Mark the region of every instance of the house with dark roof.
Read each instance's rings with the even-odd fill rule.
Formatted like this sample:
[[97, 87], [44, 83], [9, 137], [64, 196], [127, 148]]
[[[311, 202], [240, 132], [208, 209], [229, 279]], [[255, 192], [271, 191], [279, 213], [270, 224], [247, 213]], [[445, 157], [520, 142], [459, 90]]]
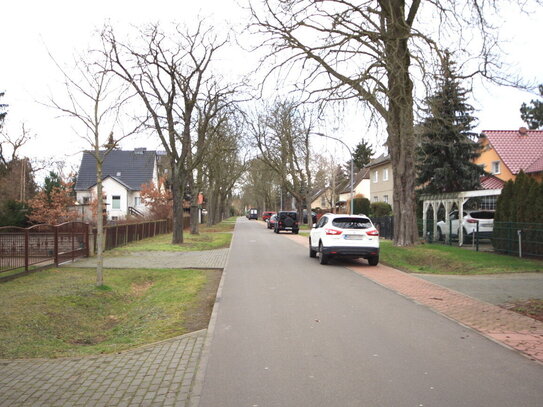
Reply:
[[[160, 155], [155, 151], [148, 151], [144, 148], [138, 148], [132, 151], [114, 150], [105, 155], [102, 182], [105, 199], [108, 220], [118, 220], [124, 218], [128, 215], [144, 215], [148, 209], [142, 204], [140, 193], [142, 185], [154, 182], [156, 186], [158, 182], [158, 162]], [[88, 205], [96, 196], [96, 162], [92, 154], [84, 151], [75, 186], [76, 198], [79, 205]]]
[[543, 180], [543, 130], [529, 130], [522, 126], [519, 130], [484, 130], [481, 135], [479, 141], [482, 147], [482, 152], [480, 157], [475, 160], [475, 163], [484, 167], [484, 169], [495, 177], [505, 182], [509, 180], [514, 180], [521, 170], [540, 181]]

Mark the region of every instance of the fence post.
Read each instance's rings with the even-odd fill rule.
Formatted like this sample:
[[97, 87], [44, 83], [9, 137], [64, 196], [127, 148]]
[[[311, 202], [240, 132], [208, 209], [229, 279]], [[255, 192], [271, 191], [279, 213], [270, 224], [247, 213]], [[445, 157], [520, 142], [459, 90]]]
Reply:
[[74, 222], [72, 222], [71, 225], [70, 229], [71, 233], [70, 232], [71, 240], [71, 261], [74, 262], [75, 258], [75, 252], [74, 254], [75, 248], [75, 239]]
[[54, 262], [55, 266], [58, 266], [59, 262], [58, 251], [59, 253], [58, 234], [58, 226], [53, 226], [54, 228]]
[[479, 251], [479, 221], [477, 221], [476, 226], [476, 237], [475, 235], [476, 243], [476, 251]]
[[25, 239], [24, 243], [25, 263], [25, 271], [28, 271], [29, 267], [29, 233], [28, 229], [25, 229]]
[[90, 226], [87, 222], [85, 230], [85, 245], [86, 249], [85, 251], [86, 257], [89, 257], [90, 253], [89, 232], [90, 234], [89, 228], [90, 230]]
[[522, 230], [518, 229], [520, 230], [517, 230], [518, 237], [519, 251], [518, 249], [519, 257], [520, 258], [522, 258], [522, 239], [521, 234], [522, 236]]

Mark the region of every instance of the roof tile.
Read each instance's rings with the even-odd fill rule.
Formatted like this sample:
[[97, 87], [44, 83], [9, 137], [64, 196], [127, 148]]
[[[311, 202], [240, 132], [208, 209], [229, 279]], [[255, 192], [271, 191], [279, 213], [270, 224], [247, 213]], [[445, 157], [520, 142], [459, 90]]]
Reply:
[[[541, 161], [543, 156], [543, 130], [527, 130], [526, 135], [521, 135], [518, 130], [486, 130], [481, 133], [487, 137], [488, 141], [495, 150], [503, 162], [513, 174], [517, 174], [521, 170], [527, 171], [534, 164]], [[543, 166], [543, 160], [539, 166]], [[531, 172], [535, 172], [532, 168]]]

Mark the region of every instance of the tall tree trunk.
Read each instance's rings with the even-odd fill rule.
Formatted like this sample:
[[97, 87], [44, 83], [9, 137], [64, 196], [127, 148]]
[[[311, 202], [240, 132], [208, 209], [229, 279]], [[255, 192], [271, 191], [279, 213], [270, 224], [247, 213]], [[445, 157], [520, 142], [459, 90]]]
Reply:
[[189, 186], [191, 190], [190, 215], [190, 227], [192, 235], [199, 235], [199, 210], [198, 206], [199, 192], [199, 182], [195, 182], [192, 175], [189, 178]]
[[184, 185], [182, 174], [176, 166], [175, 161], [171, 160], [172, 171], [171, 175], [172, 177], [171, 181], [173, 206], [173, 227], [172, 244], [182, 244], [184, 239], [183, 238], [184, 218], [183, 207]]
[[394, 232], [394, 243], [398, 246], [407, 246], [415, 244], [418, 238], [416, 218], [415, 178], [415, 143], [413, 119], [413, 85], [409, 73], [410, 59], [407, 40], [409, 36], [410, 28], [405, 22], [404, 9], [404, 1], [393, 0], [389, 2], [389, 9], [390, 13], [387, 20], [387, 30], [389, 39], [385, 44], [387, 56], [387, 72], [389, 84], [389, 114], [387, 122], [388, 146], [394, 173], [393, 192]]
[[97, 140], [95, 144], [96, 172], [97, 188], [97, 238], [96, 242], [97, 252], [96, 281], [96, 286], [100, 287], [104, 285], [103, 276], [103, 260], [104, 238], [104, 231], [103, 212], [104, 204], [103, 199], [102, 176], [102, 166], [103, 162], [99, 155], [99, 144]]

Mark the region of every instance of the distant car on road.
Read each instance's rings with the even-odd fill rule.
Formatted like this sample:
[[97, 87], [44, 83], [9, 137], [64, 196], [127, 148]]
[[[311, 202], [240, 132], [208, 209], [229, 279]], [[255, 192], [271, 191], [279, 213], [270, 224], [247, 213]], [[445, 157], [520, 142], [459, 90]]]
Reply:
[[321, 264], [327, 264], [329, 259], [334, 257], [353, 258], [364, 258], [368, 260], [369, 265], [376, 266], [379, 261], [379, 232], [368, 217], [362, 215], [328, 214], [322, 216], [319, 221], [315, 224], [311, 230], [309, 240], [309, 256], [315, 258], [319, 253], [319, 259]]
[[251, 208], [248, 213], [248, 218], [249, 220], [253, 219], [257, 220], [258, 218], [258, 210], [255, 208]]
[[262, 213], [262, 220], [264, 221], [266, 221], [274, 214], [276, 213], [273, 211], [266, 211]]
[[[493, 210], [467, 210], [463, 211], [463, 218], [460, 224], [459, 211], [455, 210], [449, 214], [449, 221], [451, 222], [439, 221], [437, 224], [437, 238], [439, 241], [444, 240], [444, 236], [450, 233], [452, 237], [459, 237], [460, 227], [463, 227], [463, 235], [466, 242], [472, 239], [477, 231], [477, 223], [479, 223], [479, 229], [478, 238], [491, 238], [492, 236], [495, 211]], [[449, 230], [449, 223], [451, 224], [451, 233]]]
[[290, 231], [294, 234], [298, 234], [299, 230], [299, 226], [297, 216], [297, 212], [293, 211], [280, 211], [277, 215], [277, 220], [274, 226], [274, 232], [279, 233], [283, 230]]
[[270, 229], [274, 229], [275, 225], [277, 221], [277, 216], [278, 215], [275, 214], [271, 215], [267, 222], [267, 228]]

